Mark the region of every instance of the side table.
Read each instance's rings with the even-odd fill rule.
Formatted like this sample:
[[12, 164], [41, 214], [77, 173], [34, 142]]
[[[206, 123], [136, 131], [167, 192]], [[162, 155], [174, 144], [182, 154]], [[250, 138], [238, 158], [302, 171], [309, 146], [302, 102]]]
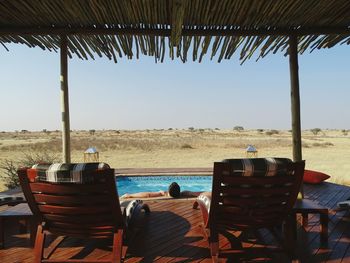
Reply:
[[[327, 243], [328, 241], [328, 224], [329, 220], [328, 215], [328, 208], [323, 207], [311, 201], [312, 200], [302, 199], [300, 200], [298, 199], [292, 211], [295, 215], [295, 219], [297, 214], [301, 214], [302, 216], [302, 224], [305, 228], [308, 224], [308, 215], [311, 214], [319, 214], [320, 220], [320, 234], [321, 242], [323, 243]], [[295, 230], [296, 228], [296, 218], [295, 220]]]
[[33, 223], [33, 215], [27, 203], [22, 203], [17, 205], [9, 207], [9, 208], [1, 212], [0, 213], [0, 248], [4, 248], [5, 225], [7, 220], [25, 220], [26, 224], [27, 226], [29, 222], [30, 233], [30, 237], [31, 245], [33, 245], [35, 240], [36, 230], [36, 225], [34, 221]]

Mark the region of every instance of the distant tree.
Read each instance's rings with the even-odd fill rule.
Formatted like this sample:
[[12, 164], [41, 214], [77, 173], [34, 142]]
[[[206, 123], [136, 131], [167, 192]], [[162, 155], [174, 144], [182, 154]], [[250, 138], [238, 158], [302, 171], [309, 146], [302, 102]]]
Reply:
[[43, 129], [42, 132], [46, 134], [50, 134], [51, 132], [46, 129]]
[[94, 135], [96, 131], [95, 129], [90, 129], [89, 132], [90, 135]]
[[241, 126], [236, 126], [232, 129], [235, 131], [242, 131], [245, 129]]
[[272, 135], [279, 134], [279, 132], [280, 131], [276, 130], [272, 129], [274, 130], [266, 131], [265, 134], [271, 136]]
[[263, 129], [257, 129], [258, 132], [261, 133], [265, 130]]
[[322, 130], [319, 128], [313, 128], [312, 130], [311, 128], [311, 132], [315, 135], [319, 135], [317, 134], [320, 133]]
[[194, 127], [190, 127], [187, 129], [193, 132], [195, 129]]
[[215, 128], [214, 130], [221, 130], [219, 128]]
[[348, 130], [343, 129], [342, 132], [343, 135], [346, 136], [348, 135]]

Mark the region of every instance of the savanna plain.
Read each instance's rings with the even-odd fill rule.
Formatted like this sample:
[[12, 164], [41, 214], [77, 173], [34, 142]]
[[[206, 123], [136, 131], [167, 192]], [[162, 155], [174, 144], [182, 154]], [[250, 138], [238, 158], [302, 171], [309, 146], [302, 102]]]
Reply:
[[[226, 158], [245, 158], [247, 145], [254, 145], [258, 152], [258, 157], [283, 157], [292, 158], [292, 139], [290, 131], [256, 129], [258, 130], [233, 129], [229, 130], [215, 129], [174, 129], [170, 128], [165, 130], [105, 130], [71, 131], [72, 162], [84, 162], [84, 150], [90, 147], [95, 147], [99, 153], [99, 161], [105, 162], [117, 170], [121, 168], [168, 168], [211, 167], [214, 161], [219, 161]], [[329, 130], [314, 129], [302, 131], [303, 158], [306, 162], [306, 169], [321, 171], [331, 176], [328, 181], [340, 184], [350, 185], [350, 132], [346, 130]], [[34, 132], [24, 130], [15, 132], [0, 132], [0, 162], [2, 166], [6, 163], [11, 162], [16, 166], [22, 166], [21, 161], [27, 155], [40, 154], [44, 152], [59, 161], [61, 157], [62, 145], [60, 131], [46, 131]], [[0, 191], [6, 190], [3, 179], [0, 183]], [[4, 169], [0, 169], [0, 176], [4, 173]]]

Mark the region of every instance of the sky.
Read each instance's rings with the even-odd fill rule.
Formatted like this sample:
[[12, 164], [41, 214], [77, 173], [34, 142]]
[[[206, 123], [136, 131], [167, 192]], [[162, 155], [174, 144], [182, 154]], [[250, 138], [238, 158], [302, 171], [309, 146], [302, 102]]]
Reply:
[[[236, 126], [241, 126], [247, 129], [291, 129], [289, 59], [282, 53], [276, 53], [256, 61], [252, 58], [241, 65], [237, 55], [231, 59], [219, 63], [208, 58], [201, 63], [189, 61], [185, 64], [178, 60], [166, 59], [164, 63], [155, 63], [154, 58], [142, 56], [138, 59], [130, 60], [123, 58], [116, 64], [106, 58], [97, 58], [93, 60], [81, 60], [75, 57], [69, 60], [68, 73], [70, 116], [70, 125], [72, 130], [107, 129], [123, 130], [128, 129], [208, 128], [231, 129]], [[1, 95], [0, 108], [0, 131], [31, 130], [29, 131], [61, 130], [60, 73], [60, 62], [59, 53], [44, 51], [39, 48], [30, 48], [20, 45], [8, 45], [9, 51], [0, 46]], [[299, 56], [299, 65], [301, 108], [301, 129], [319, 128], [324, 129], [350, 129], [350, 62], [350, 46], [343, 45], [329, 49], [319, 50]]]

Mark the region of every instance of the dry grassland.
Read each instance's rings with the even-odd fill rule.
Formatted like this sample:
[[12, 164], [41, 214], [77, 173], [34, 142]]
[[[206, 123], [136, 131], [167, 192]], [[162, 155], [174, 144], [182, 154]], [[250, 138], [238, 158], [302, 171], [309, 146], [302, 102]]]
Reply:
[[[148, 168], [193, 167], [211, 167], [213, 162], [227, 158], [242, 158], [246, 156], [245, 148], [250, 144], [254, 145], [258, 150], [258, 157], [271, 157], [275, 156], [292, 158], [291, 132], [286, 131], [248, 130], [241, 131], [202, 129], [195, 129], [191, 130], [153, 130], [131, 131], [73, 131], [71, 135], [72, 139], [72, 162], [83, 162], [83, 151], [92, 146], [96, 147], [100, 154], [100, 161], [108, 163], [115, 168]], [[315, 136], [311, 131], [303, 131], [302, 135], [303, 143], [303, 157], [306, 161], [306, 168], [321, 171], [331, 175], [331, 182], [350, 185], [350, 133], [338, 130], [324, 130]], [[0, 162], [6, 159], [19, 160], [24, 153], [46, 151], [50, 151], [60, 157], [61, 153], [61, 132], [0, 132]], [[0, 181], [0, 190], [5, 190], [3, 185]]]

